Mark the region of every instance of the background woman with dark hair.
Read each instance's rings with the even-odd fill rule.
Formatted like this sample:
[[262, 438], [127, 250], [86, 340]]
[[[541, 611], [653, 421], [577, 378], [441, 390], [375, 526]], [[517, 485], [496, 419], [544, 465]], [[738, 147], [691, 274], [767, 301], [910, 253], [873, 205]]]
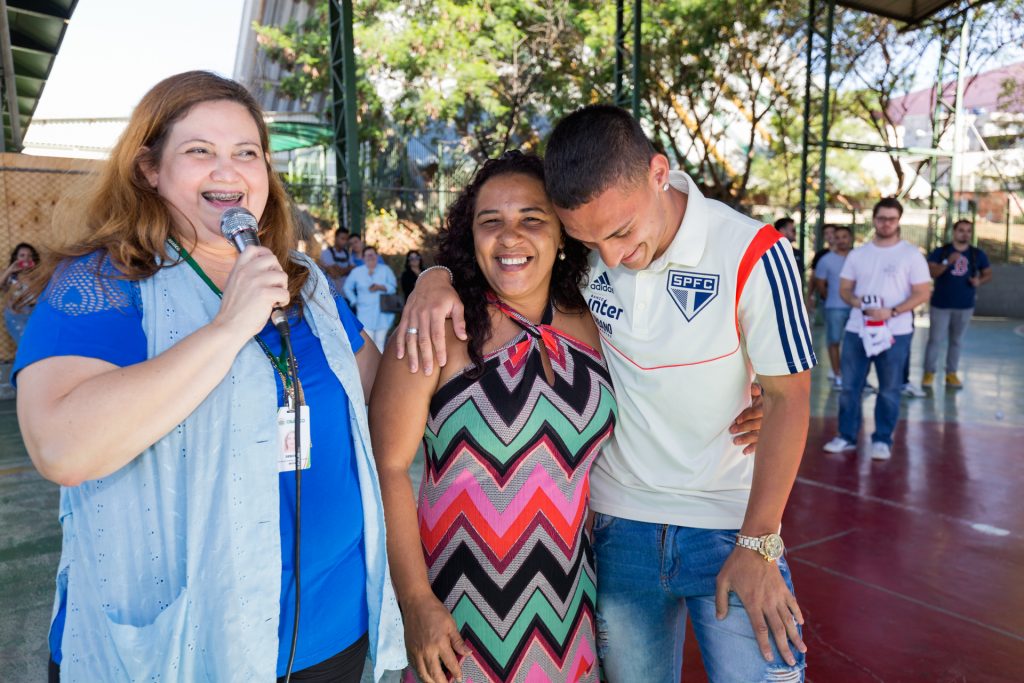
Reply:
[[[66, 681], [270, 681], [292, 669], [302, 678], [358, 682], [368, 648], [378, 672], [404, 664], [398, 615], [386, 565], [380, 495], [369, 449], [364, 403], [380, 356], [314, 262], [295, 251], [296, 235], [285, 190], [270, 166], [267, 128], [258, 105], [241, 84], [198, 70], [166, 78], [142, 98], [79, 214], [88, 236], [43, 262], [36, 287], [53, 275], [32, 316], [13, 367], [18, 387], [18, 415], [27, 450], [41, 475], [60, 484], [63, 543], [50, 636], [51, 676]], [[296, 457], [281, 454], [296, 397], [305, 397], [311, 463], [301, 476], [301, 563], [297, 561]], [[220, 233], [221, 214], [234, 206], [256, 217], [261, 247], [248, 246], [241, 255]], [[292, 349], [298, 361], [298, 382], [285, 379], [282, 339], [267, 319], [275, 305], [287, 311]], [[290, 662], [296, 613], [300, 615], [294, 662]], [[301, 569], [301, 611], [295, 596]]]
[[419, 251], [415, 250], [410, 250], [407, 254], [405, 261], [405, 268], [401, 274], [400, 279], [404, 297], [408, 298], [415, 286], [417, 278], [422, 271], [422, 257]]
[[39, 253], [31, 244], [23, 242], [15, 246], [11, 253], [9, 265], [0, 277], [0, 291], [4, 292], [6, 299], [4, 310], [4, 320], [6, 328], [16, 345], [19, 343], [29, 317], [34, 307], [34, 300], [25, 290], [25, 284], [19, 281], [19, 277], [34, 268], [39, 262]]
[[[451, 208], [441, 239], [438, 263], [450, 268], [465, 307], [469, 341], [459, 341], [448, 326], [449, 363], [435, 375], [411, 374], [393, 352], [385, 354], [371, 400], [371, 432], [385, 503], [392, 574], [404, 616], [410, 663], [424, 682], [445, 682], [442, 666], [462, 681], [519, 681], [540, 672], [550, 681], [598, 681], [594, 615], [595, 579], [587, 520], [589, 467], [615, 424], [616, 407], [594, 323], [580, 291], [587, 270], [584, 246], [566, 237], [544, 190], [542, 162], [535, 156], [511, 153], [485, 163]], [[418, 509], [407, 472], [422, 438], [426, 462]], [[424, 554], [409, 552], [421, 543]]]

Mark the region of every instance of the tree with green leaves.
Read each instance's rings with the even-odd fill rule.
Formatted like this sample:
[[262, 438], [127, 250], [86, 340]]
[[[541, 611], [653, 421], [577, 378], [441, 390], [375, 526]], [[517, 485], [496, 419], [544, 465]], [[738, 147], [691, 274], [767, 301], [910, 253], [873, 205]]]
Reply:
[[[373, 150], [384, 150], [389, 140], [457, 140], [461, 152], [477, 162], [513, 147], [540, 149], [544, 133], [555, 119], [583, 104], [613, 100], [615, 51], [615, 4], [568, 0], [354, 0], [360, 139]], [[655, 145], [696, 178], [708, 195], [735, 205], [748, 201], [751, 190], [765, 201], [794, 205], [799, 177], [807, 6], [805, 0], [667, 0], [643, 3], [641, 64], [643, 121]], [[910, 88], [922, 55], [945, 33], [934, 27], [908, 32], [891, 20], [839, 8], [836, 19], [831, 97], [835, 131], [849, 126], [855, 133], [896, 147], [891, 100]], [[271, 57], [291, 72], [278, 86], [284, 92], [302, 100], [329, 89], [328, 0], [311, 0], [314, 9], [304, 24], [258, 28], [259, 39]], [[972, 41], [972, 67], [1021, 36], [1020, 10], [1024, 0], [997, 0], [972, 10], [978, 28]], [[892, 155], [893, 169], [901, 188], [910, 176], [900, 157]], [[834, 153], [852, 174], [854, 154]]]

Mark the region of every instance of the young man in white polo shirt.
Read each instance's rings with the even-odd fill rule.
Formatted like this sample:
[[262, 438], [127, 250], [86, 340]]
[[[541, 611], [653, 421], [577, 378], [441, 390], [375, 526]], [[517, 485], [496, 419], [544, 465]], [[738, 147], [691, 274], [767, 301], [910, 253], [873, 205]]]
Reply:
[[[762, 680], [772, 675], [802, 681], [805, 649], [800, 633], [801, 619], [778, 531], [803, 450], [809, 417], [809, 369], [816, 364], [792, 249], [777, 231], [704, 197], [685, 173], [670, 171], [667, 157], [655, 153], [636, 121], [625, 111], [611, 106], [584, 107], [560, 122], [549, 139], [545, 165], [546, 185], [567, 233], [594, 251], [586, 297], [602, 335], [602, 345], [619, 400], [619, 424], [591, 473], [591, 506], [597, 513], [592, 534], [598, 574], [598, 641], [605, 672], [611, 682], [680, 680], [684, 627], [689, 612], [712, 681]], [[731, 418], [749, 402], [749, 383], [756, 377], [765, 389], [764, 420], [756, 458], [746, 458], [730, 436]], [[418, 315], [420, 352], [423, 346], [429, 315]]]
[[[875, 409], [875, 430], [872, 435], [871, 457], [876, 460], [888, 460], [891, 456], [892, 435], [899, 417], [901, 389], [913, 331], [913, 310], [930, 298], [931, 277], [926, 260], [917, 247], [901, 239], [899, 233], [903, 207], [896, 198], [885, 198], [876, 203], [872, 214], [875, 233], [872, 241], [855, 249], [848, 255], [840, 274], [840, 297], [852, 307], [843, 342], [841, 360], [843, 384], [839, 402], [839, 434], [824, 446], [824, 450], [835, 453], [856, 449], [862, 414], [862, 393], [870, 367], [874, 363], [879, 383]], [[869, 342], [864, 342], [866, 325], [878, 328], [877, 335], [892, 339], [890, 348], [868, 355]]]

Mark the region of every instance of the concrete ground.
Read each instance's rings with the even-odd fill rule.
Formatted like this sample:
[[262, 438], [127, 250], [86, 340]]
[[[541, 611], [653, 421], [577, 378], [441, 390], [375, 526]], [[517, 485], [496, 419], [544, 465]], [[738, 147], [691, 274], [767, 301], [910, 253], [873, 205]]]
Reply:
[[[960, 373], [966, 388], [947, 392], [941, 380], [927, 398], [904, 399], [904, 418], [897, 429], [892, 461], [872, 462], [867, 452], [874, 398], [865, 397], [865, 422], [860, 453], [825, 454], [820, 447], [834, 435], [838, 393], [828, 387], [822, 328], [814, 329], [821, 366], [813, 372], [812, 420], [806, 453], [784, 522], [789, 557], [807, 625], [808, 680], [821, 683], [969, 681], [973, 683], [1018, 681], [1024, 656], [1024, 595], [1019, 586], [1024, 570], [1024, 507], [1020, 504], [1024, 469], [1024, 327], [1020, 321], [977, 319], [968, 333]], [[57, 521], [57, 487], [41, 479], [32, 467], [19, 436], [13, 400], [2, 400], [0, 406], [0, 682], [11, 683], [45, 681], [47, 656], [46, 639], [60, 539]], [[920, 321], [913, 345], [913, 381], [920, 381], [927, 320]], [[687, 682], [704, 680], [696, 647], [689, 645], [684, 666]]]

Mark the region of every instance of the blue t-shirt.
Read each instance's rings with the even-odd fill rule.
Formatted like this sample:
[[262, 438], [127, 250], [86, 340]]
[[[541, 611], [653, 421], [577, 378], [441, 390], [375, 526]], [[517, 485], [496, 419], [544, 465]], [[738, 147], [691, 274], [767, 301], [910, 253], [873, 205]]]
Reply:
[[[963, 254], [966, 258], [960, 259], [936, 279], [930, 302], [933, 307], [947, 309], [969, 309], [975, 307], [976, 289], [968, 280], [978, 275], [981, 271], [990, 267], [990, 263], [986, 253], [977, 247], [969, 246]], [[940, 264], [954, 254], [955, 249], [950, 243], [934, 249], [928, 256], [928, 262]]]
[[814, 274], [814, 278], [826, 281], [827, 285], [827, 295], [825, 301], [825, 308], [847, 309], [851, 308], [840, 296], [840, 276], [846, 257], [830, 251], [822, 256], [818, 261]]
[[[291, 316], [291, 338], [310, 415], [311, 467], [302, 475], [301, 584], [302, 603], [294, 671], [320, 663], [351, 645], [368, 630], [362, 505], [349, 421], [348, 399], [341, 384], [330, 369], [320, 343], [305, 320]], [[97, 268], [105, 275], [117, 275], [109, 260], [94, 254], [74, 260], [58, 271], [41, 298], [27, 326], [12, 369], [12, 376], [31, 363], [53, 356], [82, 356], [97, 358], [122, 367], [145, 361], [147, 352], [138, 282], [96, 277]], [[287, 472], [279, 476], [282, 571], [278, 675], [285, 674], [294, 618], [294, 583], [295, 473]], [[335, 303], [354, 352], [363, 346], [362, 327], [340, 295], [335, 294]], [[60, 663], [64, 616], [62, 607], [51, 629], [49, 643], [54, 662]], [[259, 333], [273, 353], [280, 353], [280, 336], [270, 323]], [[277, 374], [278, 405], [285, 404], [280, 378]]]

